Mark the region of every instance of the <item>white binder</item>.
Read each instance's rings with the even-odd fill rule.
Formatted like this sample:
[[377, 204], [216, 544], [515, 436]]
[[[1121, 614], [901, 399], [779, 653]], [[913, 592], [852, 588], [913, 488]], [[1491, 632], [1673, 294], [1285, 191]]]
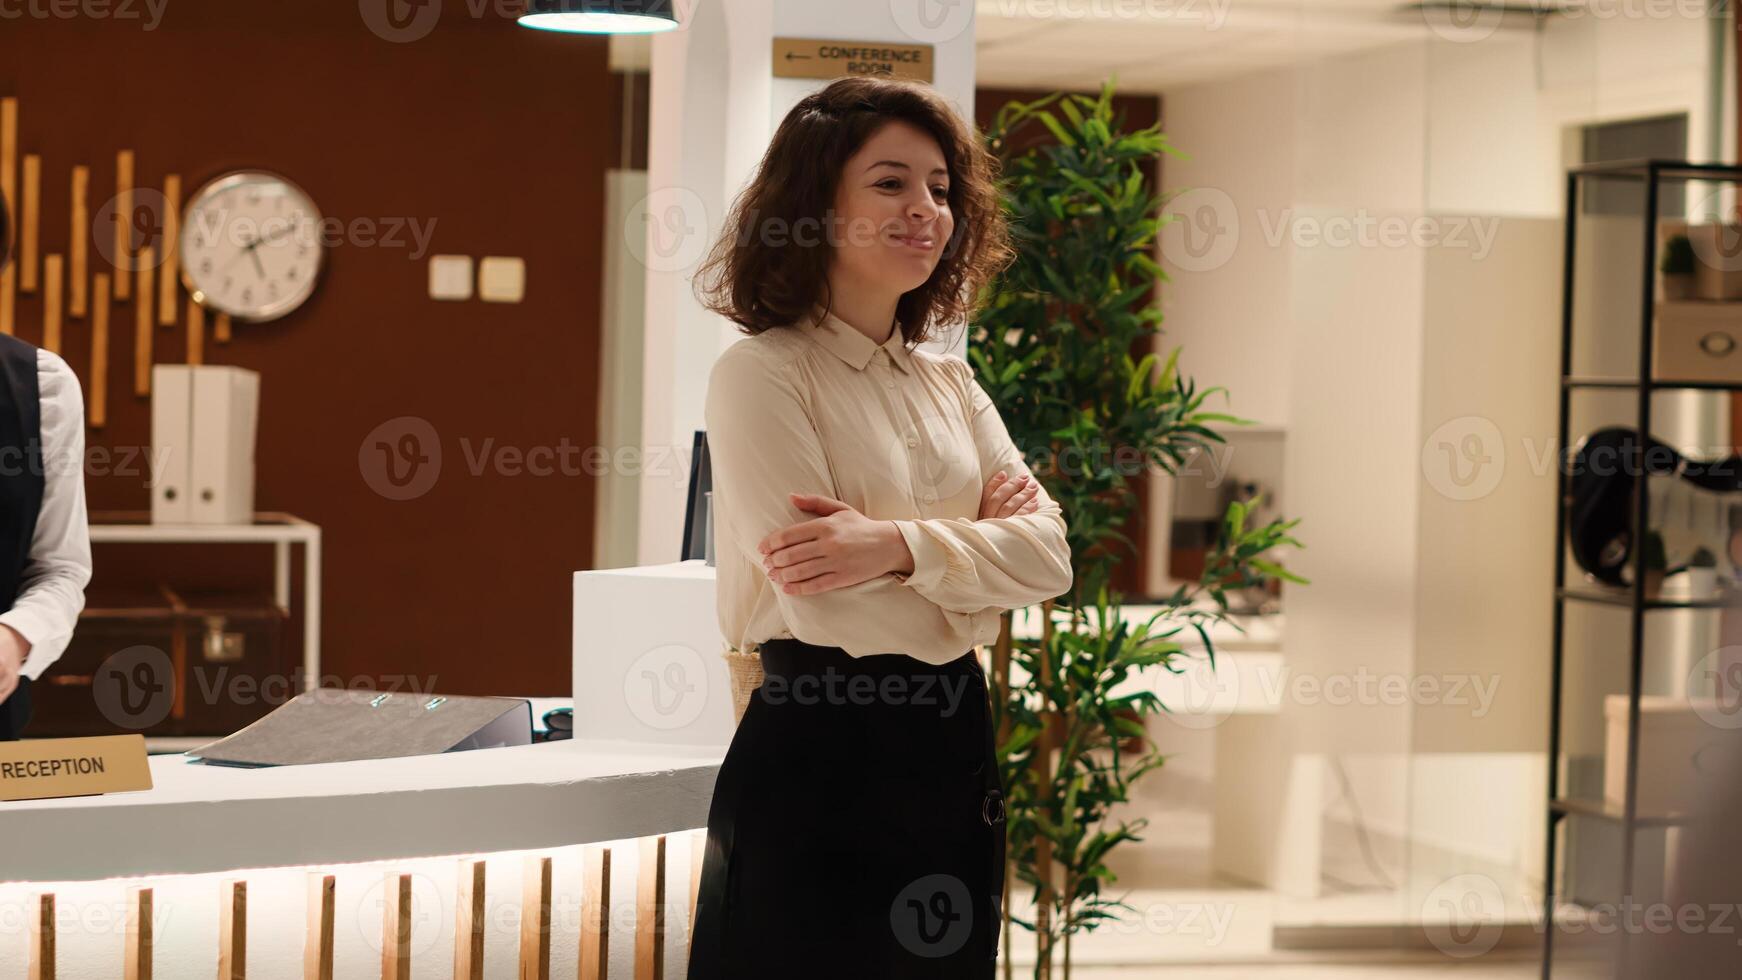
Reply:
[[187, 523], [191, 521], [190, 486], [192, 375], [190, 365], [158, 364], [152, 368], [152, 386], [151, 519], [153, 523]]
[[250, 524], [254, 509], [255, 452], [260, 378], [256, 372], [231, 366], [155, 364], [152, 383], [153, 490], [151, 512], [152, 523]]
[[260, 377], [255, 371], [229, 366], [204, 365], [192, 368], [190, 499], [190, 521], [201, 524], [250, 524], [254, 509], [255, 450]]

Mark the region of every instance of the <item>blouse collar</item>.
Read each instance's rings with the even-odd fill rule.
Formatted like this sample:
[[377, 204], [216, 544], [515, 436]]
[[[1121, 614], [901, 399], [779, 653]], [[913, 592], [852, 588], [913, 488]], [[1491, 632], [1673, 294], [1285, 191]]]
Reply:
[[830, 311], [823, 311], [820, 307], [801, 323], [804, 333], [858, 371], [866, 369], [880, 345], [890, 360], [901, 372], [910, 373], [910, 352], [905, 343], [905, 338], [898, 324], [894, 326], [888, 340], [879, 345]]

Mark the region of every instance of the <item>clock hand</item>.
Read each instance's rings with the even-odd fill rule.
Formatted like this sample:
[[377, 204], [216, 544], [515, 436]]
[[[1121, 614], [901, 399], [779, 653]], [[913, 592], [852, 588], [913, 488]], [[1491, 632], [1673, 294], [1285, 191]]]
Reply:
[[264, 270], [257, 255], [256, 250], [260, 245], [277, 239], [292, 230], [288, 225], [269, 235], [259, 236], [244, 246], [220, 267], [221, 271], [230, 267], [238, 259], [244, 255], [254, 258], [258, 274], [264, 279]]
[[252, 251], [262, 244], [276, 240], [286, 234], [291, 230], [290, 226], [284, 226], [277, 231], [265, 236], [258, 237], [244, 249], [248, 251]]

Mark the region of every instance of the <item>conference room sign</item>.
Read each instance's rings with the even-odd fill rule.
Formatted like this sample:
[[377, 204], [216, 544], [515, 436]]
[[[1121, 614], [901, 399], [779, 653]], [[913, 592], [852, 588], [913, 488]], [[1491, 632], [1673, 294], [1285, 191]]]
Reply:
[[847, 75], [882, 75], [933, 83], [934, 50], [931, 44], [844, 41], [836, 39], [776, 38], [773, 42], [773, 76], [780, 78], [831, 79]]

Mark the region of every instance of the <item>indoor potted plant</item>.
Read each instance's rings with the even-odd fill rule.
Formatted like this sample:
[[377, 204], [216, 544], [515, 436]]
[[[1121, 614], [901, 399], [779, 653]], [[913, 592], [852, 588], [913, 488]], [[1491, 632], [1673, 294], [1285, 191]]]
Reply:
[[1695, 253], [1688, 234], [1678, 233], [1669, 237], [1664, 245], [1659, 267], [1662, 277], [1663, 299], [1670, 301], [1690, 300], [1694, 295]]
[[[1156, 670], [1182, 671], [1180, 636], [1197, 635], [1214, 665], [1208, 627], [1228, 614], [1226, 589], [1276, 579], [1304, 582], [1267, 557], [1282, 546], [1300, 546], [1289, 534], [1294, 520], [1247, 526], [1252, 501], [1231, 503], [1200, 579], [1161, 599], [1162, 610], [1142, 623], [1126, 623], [1108, 579], [1132, 545], [1122, 531], [1137, 503], [1132, 481], [1151, 467], [1171, 473], [1193, 453], [1223, 440], [1213, 426], [1248, 421], [1204, 407], [1219, 388], [1200, 389], [1178, 371], [1178, 348], [1162, 359], [1152, 350], [1160, 331], [1154, 291], [1165, 275], [1153, 257], [1164, 201], [1145, 185], [1143, 167], [1171, 148], [1158, 126], [1122, 133], [1109, 81], [1097, 96], [1059, 95], [1003, 106], [984, 136], [1001, 165], [1001, 187], [1017, 257], [990, 287], [968, 347], [968, 358], [1035, 474], [1065, 512], [1074, 573], [1072, 591], [1040, 606], [1040, 638], [1014, 639], [1007, 612], [989, 676], [1007, 795], [1008, 871], [1006, 881], [1005, 976], [1011, 976], [1010, 921], [1035, 931], [1039, 952], [1034, 977], [1050, 978], [1057, 963], [1069, 977], [1071, 936], [1115, 918], [1129, 905], [1101, 891], [1114, 880], [1106, 858], [1121, 842], [1137, 840], [1145, 821], [1116, 818], [1133, 782], [1163, 763], [1143, 720], [1166, 707], [1152, 692], [1125, 693], [1127, 681]], [[1051, 142], [1019, 150], [1011, 135], [1034, 124], [1046, 128]]]

